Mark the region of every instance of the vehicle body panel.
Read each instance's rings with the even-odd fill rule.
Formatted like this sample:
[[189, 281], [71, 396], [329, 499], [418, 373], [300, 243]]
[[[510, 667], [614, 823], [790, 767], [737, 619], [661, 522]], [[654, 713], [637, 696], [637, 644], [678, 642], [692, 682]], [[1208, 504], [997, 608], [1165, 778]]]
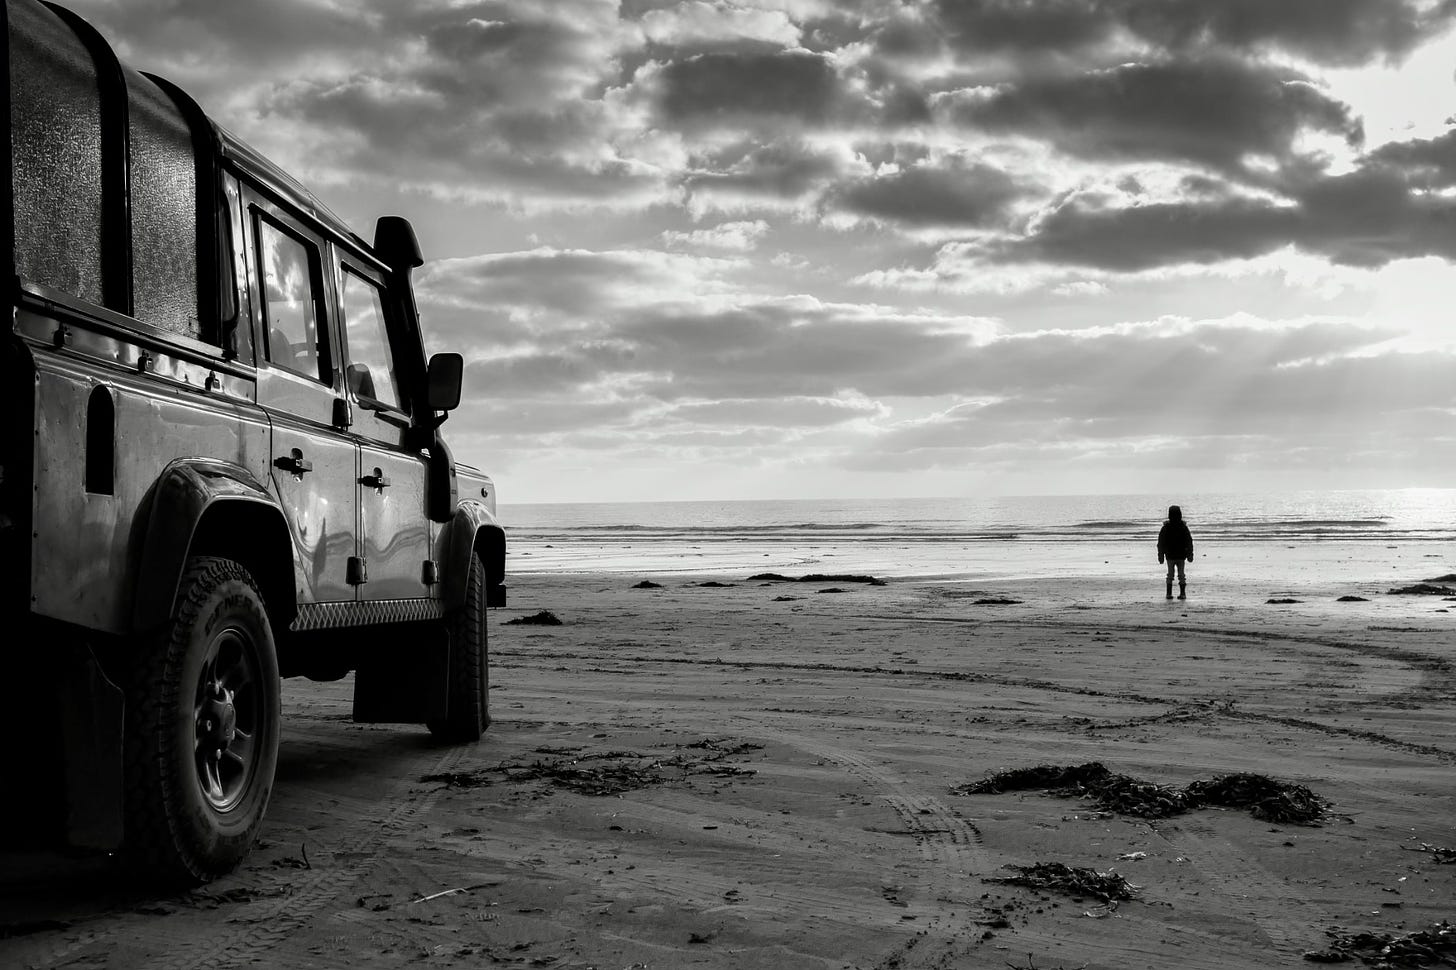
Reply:
[[[119, 635], [131, 629], [131, 583], [115, 581], [130, 574], [140, 511], [158, 479], [158, 470], [179, 457], [204, 456], [220, 459], [265, 479], [270, 436], [267, 421], [256, 407], [217, 394], [206, 397], [174, 391], [159, 381], [99, 366], [71, 355], [37, 354], [35, 362], [35, 436], [32, 564], [32, 607], [35, 613]], [[86, 472], [88, 450], [109, 452], [89, 459], [108, 461], [110, 491], [89, 490]], [[104, 435], [87, 424], [111, 418], [114, 430]], [[96, 442], [117, 443], [103, 450]]]

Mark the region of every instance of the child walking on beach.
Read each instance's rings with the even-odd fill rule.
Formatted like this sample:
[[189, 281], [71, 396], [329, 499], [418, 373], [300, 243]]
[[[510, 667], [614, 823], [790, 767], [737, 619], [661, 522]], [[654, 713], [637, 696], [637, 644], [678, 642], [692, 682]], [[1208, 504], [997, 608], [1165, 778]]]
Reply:
[[1181, 508], [1174, 504], [1168, 508], [1168, 518], [1161, 528], [1158, 539], [1158, 560], [1161, 565], [1166, 559], [1167, 569], [1166, 599], [1171, 599], [1175, 568], [1179, 585], [1178, 599], [1186, 599], [1186, 580], [1184, 568], [1185, 560], [1191, 561], [1193, 557], [1193, 541], [1189, 530], [1182, 517]]

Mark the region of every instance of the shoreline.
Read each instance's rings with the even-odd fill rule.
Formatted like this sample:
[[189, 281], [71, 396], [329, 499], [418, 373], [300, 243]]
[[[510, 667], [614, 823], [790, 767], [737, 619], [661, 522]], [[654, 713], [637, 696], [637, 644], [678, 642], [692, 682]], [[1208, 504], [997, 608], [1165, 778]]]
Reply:
[[1222, 623], [1314, 622], [1332, 627], [1423, 622], [1433, 626], [1456, 625], [1456, 601], [1441, 595], [1392, 595], [1390, 590], [1441, 579], [1450, 574], [1445, 543], [1409, 543], [1404, 546], [1373, 548], [1371, 543], [1326, 541], [1292, 548], [1264, 543], [1199, 545], [1196, 559], [1187, 565], [1188, 601], [1164, 601], [1165, 568], [1157, 563], [1152, 543], [993, 544], [980, 542], [964, 549], [855, 543], [657, 543], [543, 542], [528, 539], [511, 544], [507, 581], [514, 585], [546, 579], [593, 575], [686, 582], [695, 577], [738, 583], [759, 572], [869, 574], [901, 587], [981, 589], [1022, 600], [1017, 616], [1044, 610], [1128, 610], [1157, 617], [1174, 605], [1217, 616]]

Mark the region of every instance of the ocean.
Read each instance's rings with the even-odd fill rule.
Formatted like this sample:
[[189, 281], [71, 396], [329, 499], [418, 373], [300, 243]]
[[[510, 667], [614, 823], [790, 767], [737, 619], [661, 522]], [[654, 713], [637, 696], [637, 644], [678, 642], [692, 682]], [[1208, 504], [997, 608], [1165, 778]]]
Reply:
[[609, 572], [734, 574], [743, 570], [849, 572], [907, 579], [962, 581], [1073, 578], [1125, 581], [1162, 575], [1156, 560], [1156, 537], [1169, 504], [1179, 504], [1195, 538], [1196, 554], [1189, 576], [1217, 577], [1224, 587], [1283, 589], [1362, 584], [1367, 589], [1434, 578], [1456, 567], [1456, 488], [1234, 494], [1041, 496], [990, 498], [656, 502], [501, 505], [500, 515], [510, 540], [510, 572]]

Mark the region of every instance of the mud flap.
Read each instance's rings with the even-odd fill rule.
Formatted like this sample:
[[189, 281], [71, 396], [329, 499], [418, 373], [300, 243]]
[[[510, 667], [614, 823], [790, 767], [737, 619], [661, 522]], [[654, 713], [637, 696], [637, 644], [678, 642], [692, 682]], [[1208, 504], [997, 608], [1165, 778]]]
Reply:
[[0, 701], [0, 736], [5, 737], [5, 797], [0, 802], [0, 842], [16, 847], [54, 849], [65, 847], [106, 851], [119, 847], [123, 833], [123, 771], [122, 750], [124, 703], [122, 692], [106, 676], [88, 648], [63, 647], [49, 655], [20, 666]]
[[74, 847], [109, 850], [121, 845], [123, 833], [123, 774], [124, 696], [121, 689], [111, 682], [88, 651], [82, 664], [71, 663], [60, 682], [64, 743], [67, 753], [65, 768], [67, 842]]
[[377, 641], [359, 660], [355, 677], [353, 720], [360, 723], [400, 723], [419, 724], [446, 717], [448, 701], [449, 673], [448, 635], [443, 625], [437, 622], [426, 624], [400, 624], [397, 628], [384, 627]]

